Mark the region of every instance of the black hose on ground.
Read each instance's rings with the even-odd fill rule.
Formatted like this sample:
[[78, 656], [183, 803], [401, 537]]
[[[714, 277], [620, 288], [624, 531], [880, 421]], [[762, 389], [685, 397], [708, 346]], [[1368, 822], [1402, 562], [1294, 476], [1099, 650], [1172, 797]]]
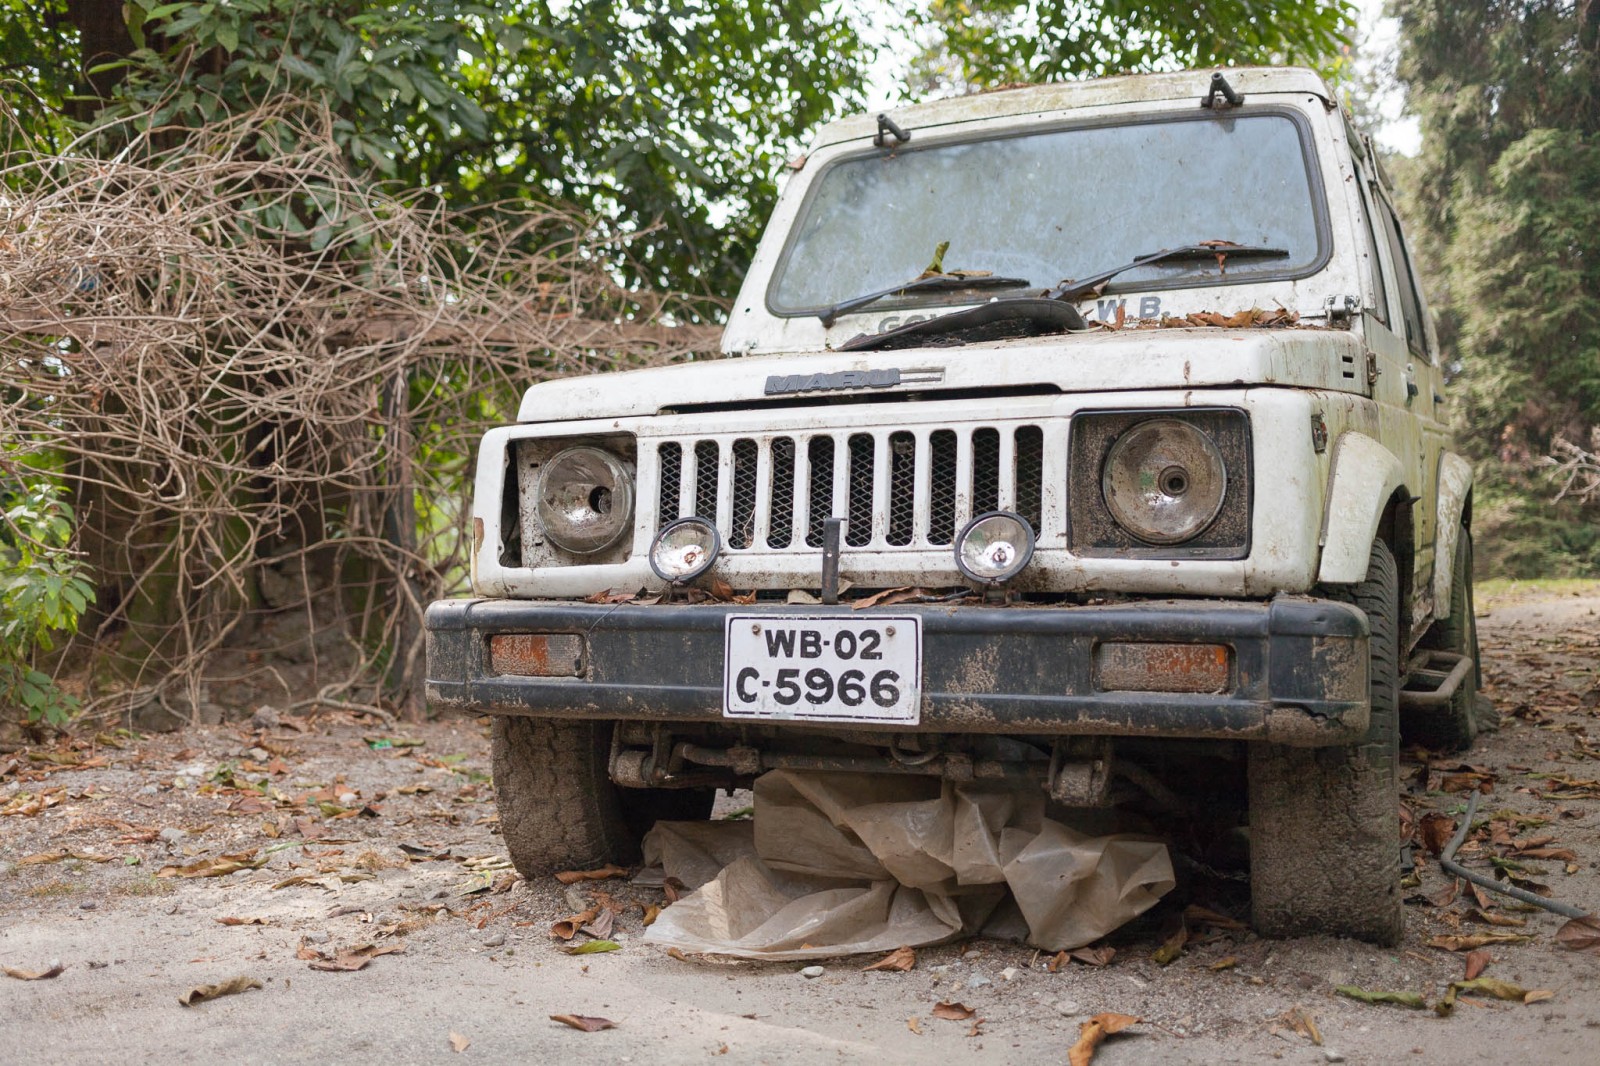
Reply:
[[1552, 900], [1509, 884], [1503, 884], [1485, 875], [1470, 871], [1454, 861], [1455, 854], [1470, 830], [1480, 796], [1475, 790], [1469, 798], [1465, 815], [1461, 826], [1439, 857], [1440, 865], [1449, 873], [1487, 889], [1545, 909], [1569, 918], [1585, 917], [1587, 912], [1571, 905]]

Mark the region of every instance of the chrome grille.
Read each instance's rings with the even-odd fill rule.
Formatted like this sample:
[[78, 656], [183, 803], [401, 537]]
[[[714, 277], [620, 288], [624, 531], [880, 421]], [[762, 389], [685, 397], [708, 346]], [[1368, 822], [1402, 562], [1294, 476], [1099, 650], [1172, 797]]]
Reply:
[[959, 527], [973, 515], [1002, 508], [1015, 510], [1040, 533], [1044, 510], [1044, 432], [1040, 426], [822, 431], [765, 438], [732, 434], [655, 442], [658, 510], [656, 528], [690, 513], [715, 521], [729, 551], [821, 549], [825, 519], [836, 516], [845, 519], [845, 545], [856, 548], [930, 548], [950, 545]]

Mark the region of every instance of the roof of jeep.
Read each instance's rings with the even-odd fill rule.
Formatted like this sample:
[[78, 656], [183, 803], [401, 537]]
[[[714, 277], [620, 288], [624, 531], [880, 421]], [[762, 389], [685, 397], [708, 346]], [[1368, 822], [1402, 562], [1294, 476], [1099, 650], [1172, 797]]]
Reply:
[[[1005, 88], [895, 108], [886, 113], [907, 130], [979, 120], [1122, 103], [1176, 100], [1199, 102], [1209, 88], [1212, 70], [1192, 70], [1180, 72], [1136, 75]], [[1331, 102], [1332, 96], [1319, 75], [1306, 68], [1282, 67], [1242, 67], [1223, 70], [1230, 85], [1240, 93], [1306, 93]], [[820, 128], [813, 142], [813, 148], [876, 134], [876, 114], [851, 116]]]

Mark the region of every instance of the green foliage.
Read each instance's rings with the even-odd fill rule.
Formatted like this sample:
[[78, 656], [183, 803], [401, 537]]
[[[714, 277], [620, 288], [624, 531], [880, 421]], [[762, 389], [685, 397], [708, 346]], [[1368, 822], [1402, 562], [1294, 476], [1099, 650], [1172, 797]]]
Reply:
[[4, 509], [0, 532], [0, 707], [20, 710], [26, 721], [63, 725], [76, 709], [76, 701], [58, 689], [51, 677], [33, 667], [37, 652], [54, 650], [54, 636], [72, 634], [95, 592], [86, 579], [84, 563], [72, 549], [73, 514], [54, 481], [34, 475], [12, 476], [0, 481], [0, 504]]
[[1056, 0], [931, 0], [921, 21], [934, 32], [937, 43], [919, 58], [919, 70], [928, 82], [980, 87], [1085, 76], [1212, 66], [1294, 62], [1310, 63], [1331, 72], [1335, 59], [1349, 42], [1354, 8], [1345, 0], [1228, 0], [1199, 4], [1152, 0], [1101, 0], [1097, 3]]
[[1494, 496], [1490, 538], [1479, 540], [1484, 555], [1502, 557], [1513, 572], [1600, 572], [1600, 545], [1591, 533], [1600, 501], [1571, 498], [1555, 504], [1553, 486], [1533, 469], [1557, 436], [1592, 449], [1592, 433], [1600, 423], [1600, 4], [1576, 4], [1569, 0], [1397, 0], [1403, 47], [1399, 71], [1424, 131], [1423, 155], [1407, 169], [1407, 200], [1427, 289], [1440, 320], [1440, 335], [1464, 377], [1456, 391], [1465, 397], [1456, 428], [1462, 448], [1480, 461], [1480, 489]]

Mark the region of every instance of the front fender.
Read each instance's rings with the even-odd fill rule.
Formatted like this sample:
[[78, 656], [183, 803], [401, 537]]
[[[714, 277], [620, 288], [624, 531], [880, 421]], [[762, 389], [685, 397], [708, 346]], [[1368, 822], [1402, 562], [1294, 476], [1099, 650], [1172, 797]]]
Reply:
[[1435, 560], [1433, 582], [1434, 614], [1435, 618], [1447, 618], [1451, 612], [1451, 591], [1455, 558], [1454, 553], [1462, 526], [1467, 497], [1472, 486], [1473, 471], [1469, 462], [1459, 455], [1444, 452], [1440, 458], [1437, 483], [1438, 487]]
[[1320, 541], [1322, 551], [1317, 581], [1324, 584], [1354, 584], [1366, 577], [1372, 544], [1389, 499], [1404, 485], [1404, 472], [1400, 460], [1376, 440], [1358, 432], [1347, 431], [1336, 440]]

